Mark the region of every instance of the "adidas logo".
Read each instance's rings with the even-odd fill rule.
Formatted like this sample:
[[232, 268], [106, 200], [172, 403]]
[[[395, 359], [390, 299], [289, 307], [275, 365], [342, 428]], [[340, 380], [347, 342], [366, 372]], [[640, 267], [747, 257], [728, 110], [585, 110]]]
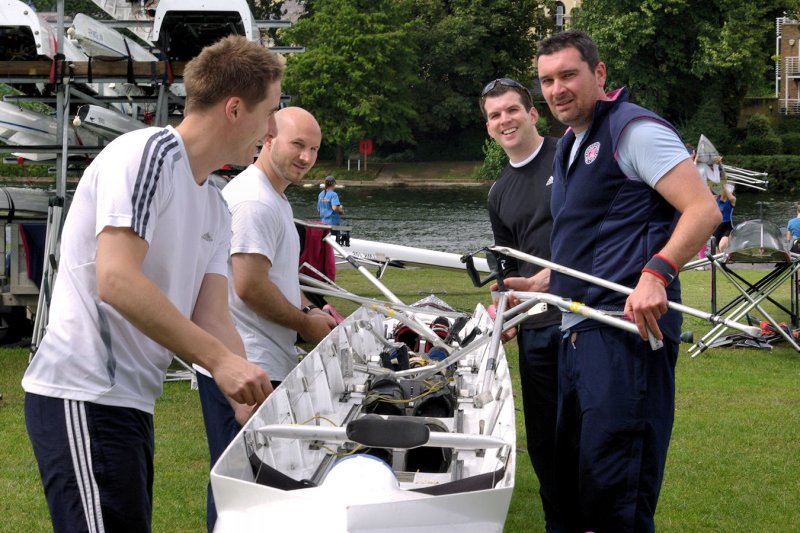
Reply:
[[202, 239], [208, 242], [212, 242], [213, 240], [212, 236], [211, 236], [210, 232], [207, 232], [201, 236]]
[[554, 180], [553, 176], [551, 175], [547, 181], [546, 184], [546, 186], [549, 186], [553, 184]]

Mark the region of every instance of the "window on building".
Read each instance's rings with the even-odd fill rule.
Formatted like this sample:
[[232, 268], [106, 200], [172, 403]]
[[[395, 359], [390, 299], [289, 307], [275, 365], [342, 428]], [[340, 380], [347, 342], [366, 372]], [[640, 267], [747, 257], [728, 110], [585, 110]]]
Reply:
[[556, 1], [555, 19], [555, 23], [556, 31], [560, 31], [564, 30], [565, 26], [565, 14], [566, 10], [564, 4], [560, 1]]

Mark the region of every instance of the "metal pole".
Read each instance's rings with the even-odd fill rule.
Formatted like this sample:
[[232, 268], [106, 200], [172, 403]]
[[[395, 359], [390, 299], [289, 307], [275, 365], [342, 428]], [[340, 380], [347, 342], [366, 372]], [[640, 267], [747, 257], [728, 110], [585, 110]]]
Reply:
[[[507, 247], [491, 246], [490, 250], [541, 266], [563, 274], [567, 275], [628, 295], [634, 292], [631, 288], [566, 267]], [[674, 302], [668, 301], [668, 308], [717, 324], [723, 324], [729, 328], [736, 329], [754, 337], [759, 337], [761, 333], [760, 328], [746, 325], [681, 304]]]

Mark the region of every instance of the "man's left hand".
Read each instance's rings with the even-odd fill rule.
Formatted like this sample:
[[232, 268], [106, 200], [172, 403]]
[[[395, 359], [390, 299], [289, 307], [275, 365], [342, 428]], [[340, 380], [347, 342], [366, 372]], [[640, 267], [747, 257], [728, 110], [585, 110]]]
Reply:
[[643, 272], [637, 285], [626, 301], [624, 311], [625, 315], [635, 322], [642, 340], [649, 340], [647, 332], [648, 328], [657, 339], [663, 340], [663, 336], [656, 322], [668, 311], [666, 289], [662, 281], [654, 275]]

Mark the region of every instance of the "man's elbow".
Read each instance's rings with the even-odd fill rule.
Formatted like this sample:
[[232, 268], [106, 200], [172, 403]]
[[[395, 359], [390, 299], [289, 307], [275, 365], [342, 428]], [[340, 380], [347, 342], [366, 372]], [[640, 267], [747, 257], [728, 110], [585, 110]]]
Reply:
[[255, 299], [254, 295], [254, 291], [248, 289], [247, 285], [241, 284], [234, 284], [234, 291], [239, 299], [247, 306], [252, 307], [254, 303]]
[[108, 269], [98, 269], [96, 283], [98, 295], [101, 301], [116, 308], [118, 303], [124, 298], [124, 289], [130, 285], [130, 281], [118, 271], [114, 269], [106, 268]]

